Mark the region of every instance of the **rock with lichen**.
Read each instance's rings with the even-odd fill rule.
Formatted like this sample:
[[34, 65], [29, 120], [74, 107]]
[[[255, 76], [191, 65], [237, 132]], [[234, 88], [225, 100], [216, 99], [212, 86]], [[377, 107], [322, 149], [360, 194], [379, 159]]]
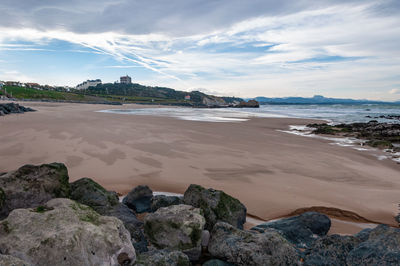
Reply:
[[191, 206], [181, 204], [183, 205], [175, 205], [158, 209], [156, 212], [148, 214], [145, 218], [144, 223], [145, 233], [148, 239], [156, 248], [161, 249], [168, 248], [174, 250], [179, 250], [188, 255], [191, 260], [196, 260], [199, 258], [201, 251], [202, 232], [205, 224], [205, 218], [203, 217], [201, 209]]
[[143, 223], [139, 220], [137, 218], [134, 212], [125, 205], [119, 202], [118, 194], [108, 191], [99, 184], [89, 178], [83, 178], [71, 183], [71, 194], [70, 198], [80, 203], [91, 207], [101, 215], [112, 216], [116, 217], [122, 221], [125, 227], [130, 233], [132, 238], [132, 242], [137, 252], [143, 252], [147, 251], [147, 241], [143, 232]]
[[214, 227], [211, 233], [211, 237], [208, 249], [212, 256], [235, 265], [297, 265], [299, 261], [299, 258], [296, 250], [293, 245], [273, 229], [269, 229], [261, 233], [254, 231], [241, 230], [227, 223], [219, 222]]
[[155, 212], [156, 211], [160, 208], [163, 207], [167, 207], [172, 205], [176, 205], [183, 204], [183, 197], [175, 196], [159, 195], [155, 195], [157, 196], [152, 197], [151, 202], [151, 212]]
[[18, 258], [8, 255], [4, 255], [0, 254], [0, 265], [3, 266], [30, 266], [32, 265]]
[[206, 221], [206, 229], [211, 230], [216, 223], [220, 221], [228, 223], [238, 228], [242, 229], [246, 219], [246, 208], [239, 200], [234, 198], [222, 191], [211, 189], [206, 189], [199, 185], [191, 184], [184, 194], [184, 204], [191, 205], [197, 208], [202, 208]]
[[187, 255], [180, 251], [163, 249], [164, 250], [155, 250], [147, 252], [141, 254], [137, 257], [136, 266], [152, 266], [156, 265], [181, 266], [190, 266], [191, 264], [189, 259]]
[[68, 171], [64, 164], [60, 163], [52, 163], [35, 166], [33, 165], [25, 165], [15, 171], [0, 174], [0, 219], [4, 218], [13, 210], [19, 208], [29, 208], [38, 206], [45, 203], [51, 199], [56, 198], [68, 197], [70, 192]]
[[33, 265], [131, 265], [136, 259], [135, 250], [130, 240], [130, 235], [120, 220], [114, 217], [102, 216], [89, 207], [68, 199], [57, 198], [52, 200], [41, 206], [31, 209], [17, 209], [12, 211], [6, 219], [0, 221], [0, 253], [13, 256]]

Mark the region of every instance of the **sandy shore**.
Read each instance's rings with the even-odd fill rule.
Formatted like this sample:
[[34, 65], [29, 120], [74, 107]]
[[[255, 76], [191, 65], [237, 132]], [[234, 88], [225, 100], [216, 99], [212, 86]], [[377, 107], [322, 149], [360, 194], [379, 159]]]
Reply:
[[[278, 118], [256, 118], [240, 123], [221, 123], [186, 121], [164, 117], [123, 115], [93, 112], [102, 109], [140, 108], [144, 106], [112, 106], [81, 104], [21, 103], [39, 111], [37, 112], [0, 117], [0, 172], [13, 170], [25, 164], [39, 164], [57, 161], [66, 163], [72, 181], [85, 177], [91, 177], [108, 189], [124, 194], [136, 185], [147, 184], [154, 190], [181, 193], [192, 183], [223, 190], [241, 200], [247, 207], [249, 213], [266, 220], [283, 216], [299, 208], [318, 206], [334, 207], [354, 212], [372, 221], [395, 225], [393, 217], [397, 212], [397, 205], [400, 201], [400, 165], [390, 160], [379, 160], [365, 152], [329, 144], [328, 140], [308, 138], [278, 131], [287, 129], [289, 125], [302, 125], [313, 121], [309, 120]], [[337, 232], [344, 232], [346, 226], [337, 226]]]

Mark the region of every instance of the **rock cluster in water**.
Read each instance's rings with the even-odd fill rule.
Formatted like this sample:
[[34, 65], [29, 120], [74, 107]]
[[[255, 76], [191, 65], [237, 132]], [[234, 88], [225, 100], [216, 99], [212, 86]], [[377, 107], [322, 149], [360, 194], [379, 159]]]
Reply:
[[190, 185], [183, 197], [159, 195], [155, 196], [148, 186], [139, 186], [133, 189], [121, 203], [116, 193], [108, 191], [91, 179], [85, 177], [70, 184], [66, 167], [58, 162], [36, 166], [26, 165], [15, 171], [0, 174], [0, 265], [177, 265], [181, 266], [188, 265], [224, 266], [233, 265], [400, 265], [400, 229], [379, 224], [375, 229], [366, 229], [353, 236], [327, 235], [331, 225], [331, 221], [328, 216], [317, 212], [307, 212], [291, 217], [257, 225], [249, 230], [244, 230], [243, 225], [246, 218], [246, 208], [240, 201], [219, 190], [207, 189], [197, 185]]
[[337, 124], [339, 125], [317, 124], [310, 124], [306, 126], [316, 129], [312, 133], [319, 134], [324, 134], [345, 136], [354, 137], [366, 140], [366, 144], [373, 147], [388, 149], [393, 149], [400, 152], [400, 148], [395, 146], [400, 144], [400, 124], [382, 123], [372, 120], [371, 122], [365, 123]]
[[6, 103], [4, 104], [0, 104], [0, 116], [3, 116], [8, 114], [17, 113], [21, 113], [34, 111], [36, 111], [28, 107], [25, 107], [15, 103]]

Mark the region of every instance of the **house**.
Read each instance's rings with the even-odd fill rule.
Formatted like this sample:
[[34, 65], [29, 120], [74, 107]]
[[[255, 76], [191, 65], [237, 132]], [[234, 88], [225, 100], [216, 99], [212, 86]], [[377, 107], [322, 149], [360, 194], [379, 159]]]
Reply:
[[29, 88], [40, 88], [40, 85], [37, 83], [25, 83], [25, 86]]
[[125, 76], [120, 77], [120, 83], [123, 84], [130, 84], [132, 83], [131, 78], [131, 77], [127, 75]]
[[76, 88], [76, 89], [81, 90], [88, 89], [90, 87], [95, 87], [99, 84], [102, 84], [102, 81], [99, 79], [95, 79], [97, 80], [89, 80], [85, 81], [82, 83], [77, 85]]
[[6, 80], [5, 85], [10, 86], [22, 86], [22, 83], [21, 83], [17, 81], [7, 81]]
[[187, 95], [183, 98], [186, 100], [190, 100], [191, 99], [190, 95]]

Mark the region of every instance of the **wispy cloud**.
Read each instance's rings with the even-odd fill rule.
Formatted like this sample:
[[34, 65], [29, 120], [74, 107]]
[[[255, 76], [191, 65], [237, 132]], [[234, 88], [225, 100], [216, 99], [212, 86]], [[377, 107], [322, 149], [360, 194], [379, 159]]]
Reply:
[[[228, 4], [223, 1], [202, 3], [195, 1], [173, 1], [167, 4], [162, 1], [154, 1], [158, 6], [127, 1], [100, 1], [93, 10], [88, 9], [89, 3], [75, 0], [76, 9], [69, 8], [72, 4], [50, 3], [58, 16], [47, 16], [45, 5], [36, 7], [33, 11], [26, 7], [20, 7], [26, 15], [17, 23], [3, 26], [0, 30], [0, 50], [13, 49], [17, 50], [34, 49], [52, 50], [51, 40], [62, 40], [81, 47], [67, 52], [90, 53], [112, 57], [116, 63], [99, 64], [97, 68], [112, 69], [145, 69], [154, 73], [142, 80], [183, 89], [203, 88], [226, 95], [251, 96], [264, 95], [268, 96], [325, 94], [329, 96], [344, 96], [366, 98], [390, 98], [390, 90], [395, 90], [400, 81], [398, 74], [400, 70], [400, 17], [392, 10], [398, 10], [394, 1], [325, 1], [318, 3], [311, 1], [283, 1], [278, 4], [274, 1], [252, 0], [252, 3], [233, 0]], [[126, 10], [142, 10], [134, 16], [124, 17]], [[38, 18], [38, 14], [42, 14], [43, 18]], [[378, 90], [381, 96], [375, 95]], [[50, 20], [55, 23], [46, 24]]]

